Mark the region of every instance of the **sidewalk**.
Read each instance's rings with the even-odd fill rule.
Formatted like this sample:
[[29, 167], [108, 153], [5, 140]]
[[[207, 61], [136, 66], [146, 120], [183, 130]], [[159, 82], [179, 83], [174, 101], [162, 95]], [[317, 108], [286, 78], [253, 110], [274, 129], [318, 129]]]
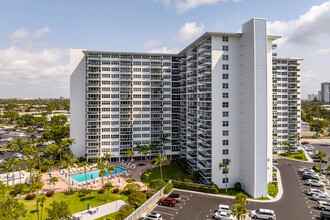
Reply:
[[73, 214], [73, 219], [86, 220], [91, 220], [96, 219], [101, 217], [115, 212], [119, 210], [126, 203], [122, 200], [118, 200], [116, 201], [102, 205], [97, 207], [94, 207], [92, 208], [98, 210], [93, 214], [92, 214], [87, 210]]

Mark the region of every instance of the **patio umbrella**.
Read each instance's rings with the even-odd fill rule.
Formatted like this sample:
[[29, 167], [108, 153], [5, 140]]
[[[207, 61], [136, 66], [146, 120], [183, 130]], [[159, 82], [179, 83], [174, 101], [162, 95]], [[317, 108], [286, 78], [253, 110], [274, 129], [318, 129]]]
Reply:
[[93, 179], [93, 174], [91, 174], [91, 179]]
[[127, 160], [127, 164], [125, 165], [128, 165], [129, 161], [130, 160]]
[[129, 173], [129, 169], [127, 169], [127, 173]]
[[64, 170], [62, 170], [62, 174], [64, 174]]
[[113, 176], [111, 173], [111, 181], [113, 177]]
[[63, 164], [63, 169], [65, 169], [65, 166]]
[[120, 183], [120, 178], [118, 178], [118, 183]]
[[87, 205], [87, 209], [89, 210], [89, 202]]
[[51, 173], [51, 167], [49, 168], [50, 170]]
[[71, 165], [73, 169], [73, 162]]
[[50, 174], [49, 172], [50, 178], [52, 178], [51, 172]]
[[95, 185], [95, 178], [93, 182]]
[[133, 158], [132, 161], [134, 165], [135, 160]]
[[72, 181], [72, 187], [74, 185], [74, 181]]
[[61, 168], [59, 168], [59, 173], [61, 170]]
[[65, 178], [67, 178], [67, 173], [65, 173]]

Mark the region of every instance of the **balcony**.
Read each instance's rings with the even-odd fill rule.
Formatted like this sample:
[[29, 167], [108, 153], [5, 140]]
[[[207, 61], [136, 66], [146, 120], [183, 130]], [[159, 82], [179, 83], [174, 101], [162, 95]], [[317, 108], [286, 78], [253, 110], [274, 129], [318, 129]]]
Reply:
[[206, 66], [211, 65], [212, 60], [210, 59], [202, 59], [204, 60], [200, 60], [198, 63], [198, 65], [205, 65]]
[[91, 94], [100, 94], [100, 90], [87, 90], [86, 93]]
[[203, 56], [207, 56], [211, 55], [211, 49], [206, 49], [198, 53], [198, 56], [203, 57]]
[[211, 46], [212, 42], [211, 40], [205, 40], [205, 41], [200, 44], [199, 43], [199, 48], [202, 48]]
[[198, 79], [199, 83], [202, 83], [207, 84], [212, 82], [212, 79], [208, 77], [203, 77]]
[[206, 151], [200, 152], [202, 151], [197, 152], [199, 153], [199, 157], [200, 156], [203, 158], [207, 159], [211, 159], [212, 157], [211, 153]]
[[205, 142], [201, 143], [200, 142], [198, 146], [204, 150], [208, 150], [212, 149], [212, 148], [211, 144], [209, 144]]
[[211, 74], [212, 70], [211, 72], [211, 68], [201, 68], [203, 69], [199, 69], [198, 72], [200, 74]]

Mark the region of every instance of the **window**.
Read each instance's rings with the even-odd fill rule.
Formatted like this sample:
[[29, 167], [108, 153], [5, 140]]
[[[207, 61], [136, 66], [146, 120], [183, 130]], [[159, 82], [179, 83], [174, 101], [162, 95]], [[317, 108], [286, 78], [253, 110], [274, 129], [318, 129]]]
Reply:
[[222, 47], [223, 51], [228, 51], [229, 49], [229, 47], [224, 45]]
[[229, 60], [229, 56], [227, 55], [223, 55], [222, 58], [223, 61], [228, 61]]
[[223, 121], [223, 127], [228, 127], [229, 125], [229, 121]]
[[223, 102], [222, 105], [223, 108], [228, 108], [229, 106], [229, 102]]
[[229, 153], [229, 149], [223, 149], [223, 155], [228, 155]]
[[228, 89], [229, 88], [229, 84], [227, 83], [223, 83], [222, 86], [223, 89]]
[[228, 166], [227, 169], [223, 168], [223, 174], [225, 174], [229, 172]]
[[222, 93], [223, 95], [222, 94], [223, 98], [229, 98], [229, 93]]
[[229, 131], [227, 130], [225, 130], [221, 133], [223, 133], [223, 136], [228, 136], [229, 135]]
[[229, 74], [222, 74], [222, 79], [229, 79]]
[[222, 116], [225, 117], [229, 117], [229, 112], [225, 111], [223, 113], [222, 111]]
[[223, 42], [228, 42], [228, 36], [223, 36], [222, 39]]
[[223, 64], [223, 68], [221, 69], [226, 70], [230, 69], [229, 68], [229, 65], [227, 64]]
[[223, 140], [223, 144], [224, 146], [228, 146], [229, 144], [229, 140]]
[[229, 182], [229, 178], [227, 177], [228, 178], [223, 178], [222, 182], [224, 183], [228, 183]]

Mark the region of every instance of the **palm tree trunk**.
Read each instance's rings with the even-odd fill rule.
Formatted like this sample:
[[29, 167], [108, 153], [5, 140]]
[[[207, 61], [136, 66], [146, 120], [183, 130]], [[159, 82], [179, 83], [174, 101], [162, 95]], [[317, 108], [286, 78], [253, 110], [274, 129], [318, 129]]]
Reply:
[[36, 200], [37, 210], [37, 214], [38, 220], [39, 220], [39, 211], [38, 198], [38, 189], [37, 191], [36, 194], [37, 192]]
[[161, 180], [162, 178], [162, 166], [160, 162], [160, 168]]
[[9, 185], [9, 170], [7, 170], [7, 188]]
[[227, 193], [227, 169], [225, 167], [225, 183], [226, 195]]
[[40, 155], [38, 158], [39, 172], [40, 174], [41, 172], [41, 168], [40, 159]]

